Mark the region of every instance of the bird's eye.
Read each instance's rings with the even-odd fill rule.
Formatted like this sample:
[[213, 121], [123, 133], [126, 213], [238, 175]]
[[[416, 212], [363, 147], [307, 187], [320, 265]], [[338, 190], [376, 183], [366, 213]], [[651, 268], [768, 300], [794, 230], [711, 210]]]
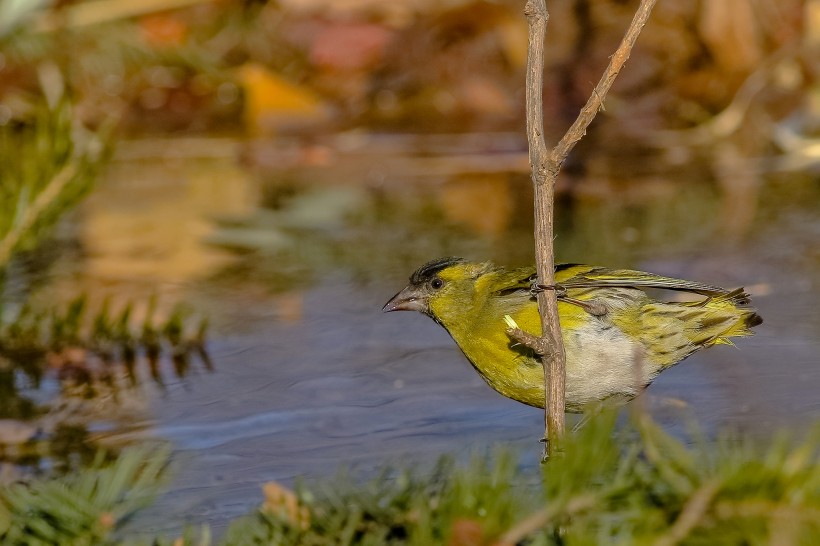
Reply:
[[432, 289], [437, 290], [441, 289], [443, 287], [444, 283], [440, 278], [435, 278], [431, 280], [430, 285]]

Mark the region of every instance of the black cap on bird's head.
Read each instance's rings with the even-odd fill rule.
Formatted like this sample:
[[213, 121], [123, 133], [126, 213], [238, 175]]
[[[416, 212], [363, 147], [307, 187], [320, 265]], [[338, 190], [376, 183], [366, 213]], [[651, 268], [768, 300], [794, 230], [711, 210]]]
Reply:
[[433, 260], [423, 265], [412, 274], [409, 279], [412, 285], [420, 285], [432, 279], [435, 275], [437, 273], [453, 265], [466, 262], [465, 258], [457, 257], [446, 257]]
[[[428, 284], [434, 281], [437, 273], [451, 266], [466, 262], [465, 258], [455, 257], [446, 257], [433, 260], [423, 265], [410, 276], [410, 284], [387, 302], [383, 308], [384, 312], [404, 310], [415, 311], [430, 315], [427, 298], [429, 294], [427, 290]], [[434, 284], [431, 289], [436, 289]]]

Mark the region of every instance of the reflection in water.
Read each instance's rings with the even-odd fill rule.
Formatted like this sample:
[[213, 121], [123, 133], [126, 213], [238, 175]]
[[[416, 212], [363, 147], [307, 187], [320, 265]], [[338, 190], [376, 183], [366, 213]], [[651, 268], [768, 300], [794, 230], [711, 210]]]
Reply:
[[107, 300], [99, 309], [89, 310], [84, 295], [65, 305], [34, 311], [28, 306], [0, 320], [0, 461], [10, 461], [33, 468], [64, 472], [88, 463], [99, 445], [88, 429], [93, 428], [97, 432], [117, 430], [145, 413], [139, 385], [151, 380], [156, 388], [164, 389], [169, 373], [180, 379], [189, 374], [192, 361], [199, 361], [208, 372], [214, 369], [205, 347], [206, 322], [193, 323], [189, 312], [178, 306], [164, 320], [156, 319], [154, 300], [149, 303], [139, 326], [134, 323], [134, 305], [129, 303], [118, 310], [110, 308]]
[[441, 206], [448, 220], [467, 227], [477, 234], [487, 236], [499, 236], [508, 230], [514, 207], [510, 177], [505, 173], [494, 173], [490, 174], [453, 177], [445, 182], [440, 193]]
[[[542, 414], [491, 393], [443, 332], [420, 316], [382, 317], [380, 307], [409, 272], [435, 256], [458, 255], [513, 265], [532, 261], [531, 187], [522, 170], [481, 172], [480, 162], [464, 162], [465, 151], [456, 144], [459, 164], [473, 167], [457, 174], [446, 168], [446, 158], [422, 158], [422, 165], [437, 165], [428, 177], [412, 165], [405, 175], [380, 165], [392, 164], [389, 152], [347, 157], [339, 150], [326, 167], [280, 170], [255, 164], [256, 179], [229, 158], [121, 162], [77, 218], [80, 254], [65, 257], [42, 294], [59, 297], [81, 288], [137, 298], [173, 295], [210, 316], [212, 327], [208, 338], [216, 371], [184, 381], [168, 379], [164, 389], [141, 390], [145, 408], [105, 432], [128, 441], [156, 436], [174, 442], [184, 463], [170, 492], [137, 525], [144, 529], [172, 527], [185, 518], [220, 525], [261, 500], [260, 484], [268, 480], [320, 479], [343, 465], [365, 473], [386, 462], [429, 461], [444, 452], [465, 452], [498, 443], [522, 447], [527, 465], [536, 462]], [[694, 413], [710, 431], [725, 424], [762, 434], [778, 425], [803, 423], [817, 415], [816, 391], [820, 386], [817, 301], [820, 188], [813, 181], [783, 174], [758, 177], [729, 155], [711, 183], [708, 165], [672, 172], [663, 165], [640, 164], [642, 176], [596, 174], [564, 179], [557, 225], [558, 260], [631, 267], [727, 286], [749, 286], [766, 324], [737, 350], [719, 348], [666, 372], [649, 390], [653, 411], [674, 430], [684, 413]], [[756, 187], [760, 197], [741, 206], [732, 188], [733, 172], [745, 192]], [[689, 407], [683, 411], [667, 399], [679, 399]], [[403, 153], [400, 164], [412, 164], [411, 154]]]
[[[231, 160], [169, 160], [161, 162], [142, 160], [116, 163], [108, 172], [108, 179], [85, 203], [75, 230], [82, 253], [73, 260], [70, 255], [54, 268], [56, 273], [46, 291], [38, 296], [32, 306], [6, 312], [0, 325], [0, 418], [15, 419], [0, 428], [0, 458], [36, 468], [53, 465], [81, 454], [78, 445], [91, 452], [99, 437], [133, 422], [144, 420], [150, 399], [192, 371], [213, 369], [204, 344], [205, 324], [175, 303], [188, 282], [233, 261], [228, 253], [201, 243], [212, 230], [215, 215], [248, 214], [256, 200], [253, 180]], [[83, 441], [61, 442], [61, 429], [94, 429]], [[35, 266], [15, 277], [35, 276], [35, 280], [10, 278], [9, 285], [35, 286], [38, 273]], [[53, 299], [63, 300], [65, 305], [53, 307]], [[78, 292], [91, 294], [69, 301]], [[298, 313], [292, 304], [290, 314]]]
[[748, 236], [755, 220], [761, 186], [762, 182], [758, 173], [760, 167], [758, 161], [743, 154], [731, 143], [727, 142], [718, 147], [715, 154], [715, 177], [722, 191], [721, 208], [719, 216], [722, 220], [721, 233], [730, 242], [735, 243], [741, 241]]
[[254, 185], [245, 171], [238, 168], [232, 160], [197, 160], [191, 161], [147, 161], [115, 163], [106, 180], [84, 205], [79, 237], [85, 253], [82, 263], [82, 276], [114, 285], [133, 285], [141, 280], [145, 286], [153, 285], [161, 290], [199, 277], [229, 262], [230, 258], [217, 249], [201, 244], [211, 231], [214, 215], [243, 215], [252, 210], [256, 199]]

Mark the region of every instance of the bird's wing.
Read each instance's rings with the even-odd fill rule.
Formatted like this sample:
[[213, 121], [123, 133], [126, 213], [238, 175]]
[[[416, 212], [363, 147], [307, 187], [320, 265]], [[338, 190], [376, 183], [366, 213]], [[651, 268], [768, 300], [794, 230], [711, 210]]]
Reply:
[[524, 267], [511, 270], [498, 270], [495, 274], [488, 277], [490, 284], [489, 288], [492, 293], [499, 296], [505, 296], [516, 292], [523, 291], [529, 292], [537, 281], [537, 275], [534, 267]]
[[726, 294], [730, 291], [721, 287], [685, 280], [677, 279], [634, 270], [611, 269], [603, 267], [596, 267], [577, 264], [558, 264], [556, 268], [556, 284], [568, 289], [587, 288], [607, 288], [611, 287], [644, 289], [648, 288], [665, 289], [678, 291], [691, 292], [707, 296], [718, 296]]

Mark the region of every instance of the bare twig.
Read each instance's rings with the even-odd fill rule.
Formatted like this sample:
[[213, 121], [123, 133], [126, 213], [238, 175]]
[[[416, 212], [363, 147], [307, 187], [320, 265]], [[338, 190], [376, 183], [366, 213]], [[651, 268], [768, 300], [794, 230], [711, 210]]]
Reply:
[[523, 345], [532, 349], [537, 355], [547, 355], [550, 348], [543, 337], [537, 336], [517, 328], [508, 328], [506, 331], [507, 335], [512, 339]]
[[211, 0], [143, 0], [139, 2], [134, 2], [130, 0], [98, 0], [94, 2], [78, 3], [66, 6], [64, 12], [59, 17], [51, 10], [45, 10], [35, 19], [33, 27], [37, 32], [51, 32], [59, 28], [77, 28], [129, 18], [142, 16], [162, 11], [166, 11], [183, 8], [197, 4], [204, 3]]
[[587, 128], [602, 106], [608, 92], [621, 69], [629, 57], [632, 49], [639, 35], [646, 23], [655, 4], [655, 0], [641, 0], [640, 4], [633, 19], [616, 51], [610, 58], [610, 62], [601, 78], [575, 121], [563, 137], [550, 153], [550, 162], [545, 166], [556, 174], [572, 149], [585, 134]]
[[546, 506], [530, 515], [503, 534], [493, 546], [512, 546], [519, 543], [528, 536], [544, 527], [551, 521], [558, 517], [569, 517], [593, 508], [603, 496], [591, 493], [578, 496], [565, 503], [558, 505], [551, 504]]
[[770, 518], [775, 515], [780, 518], [787, 519], [793, 523], [810, 523], [816, 525], [820, 518], [820, 510], [809, 506], [795, 506], [763, 500], [722, 501], [715, 504], [714, 511], [715, 516], [722, 519], [741, 518]]
[[779, 503], [763, 500], [751, 501], [724, 501], [714, 504], [713, 516], [720, 519], [767, 519], [769, 531], [769, 544], [776, 546], [785, 546], [798, 543], [801, 536], [808, 536], [812, 532], [816, 533], [820, 519], [820, 511], [811, 507]]
[[[624, 64], [654, 5], [656, 0], [642, 0], [634, 18], [606, 70], [576, 120], [556, 146], [549, 152], [544, 139], [542, 98], [544, 55], [544, 38], [549, 17], [544, 0], [527, 0], [525, 11], [528, 21], [528, 51], [526, 85], [526, 115], [531, 175], [535, 191], [535, 220], [536, 264], [539, 284], [554, 286], [554, 260], [553, 237], [554, 209], [554, 187], [558, 172], [572, 149], [583, 136], [588, 126], [601, 107], [608, 91]], [[537, 296], [542, 325], [543, 343], [528, 345], [542, 356], [545, 382], [545, 438], [552, 441], [547, 442], [547, 454], [556, 447], [554, 441], [564, 435], [565, 387], [565, 365], [566, 360], [557, 308], [557, 294], [552, 290], [539, 292]]]
[[[543, 114], [542, 101], [544, 50], [544, 38], [549, 15], [544, 0], [528, 0], [525, 11], [528, 20], [529, 38], [526, 85], [526, 114], [531, 171], [535, 194], [535, 223], [536, 267], [540, 284], [554, 285], [553, 221], [555, 172], [550, 178], [545, 167], [550, 161], [543, 133]], [[531, 347], [539, 354], [544, 368], [545, 396], [545, 455], [550, 455], [556, 446], [556, 440], [564, 434], [565, 384], [565, 356], [557, 309], [557, 297], [555, 291], [541, 291], [537, 296], [542, 325], [542, 337], [549, 350], [544, 350], [540, 347]]]
[[0, 242], [0, 268], [4, 267], [10, 258], [12, 253], [25, 235], [36, 223], [53, 202], [57, 200], [66, 186], [77, 172], [77, 163], [69, 163], [58, 172], [24, 212], [21, 218], [12, 225]]
[[716, 481], [711, 481], [706, 483], [702, 486], [690, 497], [668, 532], [655, 541], [655, 546], [675, 546], [685, 539], [697, 525], [701, 522], [707, 511], [711, 503], [719, 489], [720, 484]]

